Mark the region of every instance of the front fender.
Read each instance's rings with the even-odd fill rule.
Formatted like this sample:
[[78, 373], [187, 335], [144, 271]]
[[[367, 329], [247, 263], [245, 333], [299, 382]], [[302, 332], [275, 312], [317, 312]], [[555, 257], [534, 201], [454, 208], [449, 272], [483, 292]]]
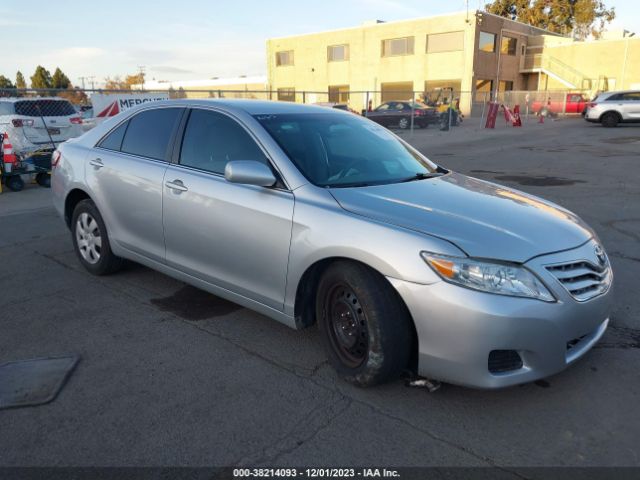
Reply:
[[384, 223], [348, 212], [341, 208], [328, 192], [312, 186], [306, 186], [296, 191], [296, 198], [284, 308], [286, 314], [293, 315], [298, 286], [305, 272], [319, 261], [334, 258], [352, 259], [367, 265], [385, 276], [425, 285], [440, 281], [439, 277], [424, 263], [419, 254], [424, 250], [455, 256], [465, 256], [463, 252], [448, 241]]

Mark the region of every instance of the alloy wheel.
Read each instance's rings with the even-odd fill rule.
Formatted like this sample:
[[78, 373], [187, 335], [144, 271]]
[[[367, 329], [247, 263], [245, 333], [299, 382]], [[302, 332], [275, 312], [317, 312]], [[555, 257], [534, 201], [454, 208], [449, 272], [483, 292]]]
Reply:
[[97, 221], [88, 213], [84, 212], [78, 216], [76, 224], [75, 233], [76, 237], [77, 247], [83, 259], [92, 265], [98, 263], [101, 257], [102, 239]]

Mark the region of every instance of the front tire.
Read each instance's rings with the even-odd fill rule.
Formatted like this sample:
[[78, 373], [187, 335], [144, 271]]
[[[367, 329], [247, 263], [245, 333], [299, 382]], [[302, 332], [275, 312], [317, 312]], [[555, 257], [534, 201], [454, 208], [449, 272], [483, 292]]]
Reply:
[[612, 128], [617, 127], [618, 124], [620, 120], [620, 118], [618, 114], [613, 112], [608, 112], [603, 115], [601, 121], [602, 125], [607, 128]]
[[83, 266], [91, 273], [99, 276], [114, 273], [122, 267], [123, 259], [114, 255], [111, 250], [106, 227], [99, 211], [93, 202], [89, 199], [80, 201], [74, 209], [71, 225], [71, 233], [75, 252]]
[[406, 118], [401, 118], [398, 125], [400, 129], [405, 130], [409, 128], [410, 126], [410, 121]]
[[320, 279], [316, 299], [316, 316], [326, 352], [330, 362], [343, 379], [359, 386], [371, 386], [395, 379], [408, 367], [412, 348], [412, 325], [410, 315], [397, 293], [380, 274], [361, 264], [341, 260], [331, 265]]

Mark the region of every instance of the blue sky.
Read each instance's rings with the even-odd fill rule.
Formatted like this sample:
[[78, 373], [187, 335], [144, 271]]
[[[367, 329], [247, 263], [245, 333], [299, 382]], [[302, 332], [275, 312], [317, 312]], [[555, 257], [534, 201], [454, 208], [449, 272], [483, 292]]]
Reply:
[[[102, 82], [105, 77], [135, 73], [138, 65], [145, 65], [149, 79], [173, 80], [265, 74], [265, 42], [267, 38], [353, 26], [371, 19], [395, 20], [465, 10], [465, 0], [325, 0], [319, 1], [290, 0], [262, 1], [254, 0], [224, 1], [186, 0], [130, 1], [82, 2], [58, 0], [3, 0], [0, 6], [0, 27], [3, 37], [0, 72], [13, 80], [18, 69], [28, 78], [39, 63], [52, 71], [59, 65], [76, 85], [80, 76], [96, 76], [96, 82]], [[606, 5], [616, 7], [618, 17], [614, 25], [640, 33], [640, 12], [638, 0], [606, 0]], [[485, 1], [469, 0], [469, 7], [474, 10]]]

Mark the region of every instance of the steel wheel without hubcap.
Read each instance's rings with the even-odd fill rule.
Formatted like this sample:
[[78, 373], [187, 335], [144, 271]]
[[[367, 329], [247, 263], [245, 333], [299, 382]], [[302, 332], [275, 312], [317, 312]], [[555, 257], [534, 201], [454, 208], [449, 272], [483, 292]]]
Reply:
[[345, 366], [356, 369], [366, 361], [369, 344], [367, 321], [362, 306], [351, 288], [345, 285], [335, 285], [326, 298], [325, 311], [330, 324], [330, 337], [331, 343], [336, 353]]
[[102, 243], [102, 239], [98, 224], [94, 218], [89, 213], [83, 212], [78, 217], [75, 230], [76, 240], [79, 252], [84, 260], [93, 265], [100, 261]]

